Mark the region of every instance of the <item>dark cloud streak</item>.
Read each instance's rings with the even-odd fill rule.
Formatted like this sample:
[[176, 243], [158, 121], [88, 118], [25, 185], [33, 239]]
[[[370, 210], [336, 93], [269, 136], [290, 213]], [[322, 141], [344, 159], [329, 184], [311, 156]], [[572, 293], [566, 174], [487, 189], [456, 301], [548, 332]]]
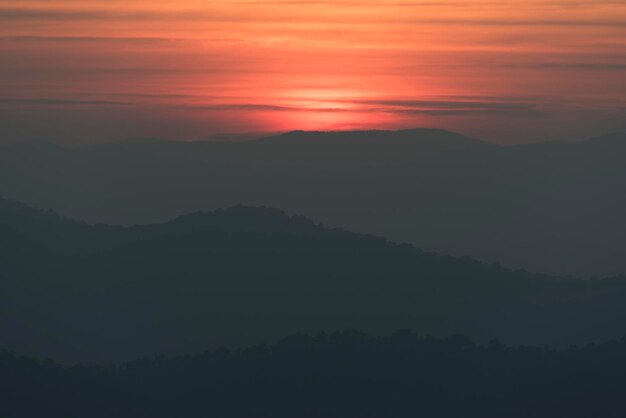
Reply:
[[64, 99], [49, 99], [45, 98], [27, 99], [13, 99], [7, 98], [1, 99], [0, 97], [0, 104], [11, 105], [33, 105], [40, 106], [38, 105], [47, 106], [113, 106], [128, 105], [132, 103], [118, 101], [96, 100], [86, 100]]
[[[56, 21], [78, 20], [159, 21], [175, 21], [182, 20], [193, 21], [236, 22], [250, 22], [267, 23], [284, 22], [282, 18], [278, 17], [271, 19], [266, 16], [259, 18], [251, 14], [231, 14], [209, 13], [198, 10], [183, 10], [176, 12], [139, 10], [131, 11], [95, 9], [58, 9], [0, 8], [0, 21], [24, 21], [35, 20]], [[591, 19], [517, 19], [513, 18], [501, 19], [496, 18], [488, 19], [456, 18], [427, 18], [421, 19], [407, 18], [399, 16], [387, 18], [378, 17], [374, 18], [355, 20], [349, 17], [343, 21], [339, 15], [334, 24], [364, 25], [374, 22], [386, 21], [401, 24], [438, 25], [529, 26], [581, 26], [626, 28], [626, 20], [617, 18]], [[312, 16], [308, 19], [300, 18], [302, 22], [318, 22], [320, 17]]]

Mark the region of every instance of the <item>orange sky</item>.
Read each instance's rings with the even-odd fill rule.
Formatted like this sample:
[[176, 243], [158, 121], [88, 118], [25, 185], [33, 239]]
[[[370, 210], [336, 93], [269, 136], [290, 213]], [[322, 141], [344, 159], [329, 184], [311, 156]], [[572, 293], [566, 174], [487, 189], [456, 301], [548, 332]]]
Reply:
[[492, 1], [446, 0], [339, 0], [335, 1], [181, 0], [0, 0], [0, 133], [4, 142], [38, 136], [73, 143], [155, 135], [183, 139], [196, 139], [222, 132], [264, 132], [300, 129], [398, 128], [425, 126], [448, 128], [502, 142], [520, 142], [590, 135], [626, 129], [626, 0], [514, 0]]

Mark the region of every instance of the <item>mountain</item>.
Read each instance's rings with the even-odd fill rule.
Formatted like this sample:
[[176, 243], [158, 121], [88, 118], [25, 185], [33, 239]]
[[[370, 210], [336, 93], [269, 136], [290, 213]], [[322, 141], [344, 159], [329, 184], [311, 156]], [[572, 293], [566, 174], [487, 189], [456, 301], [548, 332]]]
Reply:
[[138, 139], [76, 149], [65, 149], [54, 146], [6, 147], [0, 151], [0, 194], [41, 207], [48, 207], [86, 222], [129, 225], [162, 222], [186, 213], [238, 205], [279, 207], [290, 213], [304, 214], [327, 225], [386, 237], [397, 242], [406, 242], [429, 250], [460, 256], [469, 255], [486, 262], [501, 262], [504, 266], [555, 275], [608, 276], [626, 273], [626, 193], [626, 134], [615, 134], [580, 142], [553, 142], [519, 146], [498, 146], [443, 130], [420, 129], [401, 131], [321, 132], [293, 132], [263, 139], [239, 142], [204, 142], [186, 143], [153, 139]]
[[352, 330], [340, 332], [315, 336], [294, 335], [269, 346], [260, 345], [232, 350], [221, 348], [192, 356], [143, 358], [120, 366], [92, 367], [64, 367], [50, 360], [42, 361], [0, 351], [0, 412], [6, 418], [75, 418], [198, 417], [217, 416], [226, 418], [261, 417], [359, 418], [368, 417], [410, 417], [423, 416], [441, 418], [472, 417], [546, 418], [559, 417], [588, 418], [612, 418], [621, 416], [626, 391], [623, 382], [626, 377], [626, 339], [603, 344], [557, 351], [531, 347], [509, 347], [494, 341], [483, 347], [462, 336], [440, 339], [417, 336], [405, 330], [383, 337], [374, 337]]
[[283, 157], [272, 163], [282, 164], [290, 160], [300, 166], [307, 163], [312, 166], [321, 167], [330, 165], [339, 168], [370, 166], [384, 166], [390, 164], [409, 163], [417, 156], [433, 155], [449, 152], [465, 152], [470, 153], [480, 150], [493, 149], [495, 145], [448, 131], [436, 129], [414, 129], [398, 131], [357, 131], [323, 132], [296, 131], [273, 137], [258, 140], [254, 144], [263, 157], [267, 157], [262, 154], [272, 148], [272, 154]]
[[495, 337], [509, 343], [563, 346], [608, 340], [623, 335], [626, 311], [626, 279], [582, 280], [557, 278], [504, 269], [498, 265], [486, 265], [470, 259], [436, 255], [374, 237], [325, 227], [300, 216], [290, 216], [276, 209], [243, 207], [186, 215], [164, 223], [129, 227], [85, 224], [2, 199], [0, 209], [0, 340], [5, 348], [31, 355], [50, 357], [68, 362], [107, 363], [124, 361], [146, 355], [195, 353], [219, 345], [242, 346], [272, 341], [285, 335], [356, 328], [375, 334], [386, 334], [398, 328], [412, 328], [423, 334], [442, 336], [462, 333], [484, 341]]

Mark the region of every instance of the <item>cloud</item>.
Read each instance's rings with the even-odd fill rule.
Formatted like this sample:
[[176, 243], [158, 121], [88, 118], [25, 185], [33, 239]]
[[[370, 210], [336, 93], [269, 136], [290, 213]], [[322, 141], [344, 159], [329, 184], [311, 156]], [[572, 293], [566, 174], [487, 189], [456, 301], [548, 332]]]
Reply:
[[576, 62], [572, 63], [560, 62], [545, 62], [532, 65], [533, 68], [550, 69], [563, 69], [570, 70], [593, 71], [626, 71], [626, 63], [594, 63]]
[[321, 103], [327, 103], [329, 106], [302, 106], [241, 103], [200, 105], [194, 106], [181, 106], [186, 109], [217, 111], [238, 111], [289, 112], [351, 113], [384, 113], [404, 115], [428, 115], [432, 116], [443, 115], [452, 116], [467, 115], [514, 114], [522, 116], [541, 115], [547, 113], [533, 104], [522, 103], [458, 101], [414, 100], [346, 100], [320, 99], [315, 101]]
[[110, 106], [127, 105], [132, 103], [118, 101], [96, 100], [86, 100], [64, 99], [34, 98], [28, 99], [0, 98], [0, 104], [13, 105], [27, 105], [60, 106], [74, 106], [72, 105], [81, 106]]
[[[158, 9], [146, 7], [142, 8], [126, 9], [121, 7], [93, 8], [60, 7], [48, 8], [44, 7], [32, 8], [16, 7], [0, 8], [0, 21], [27, 21], [31, 20], [66, 21], [175, 21], [202, 22], [227, 22], [288, 23], [292, 21], [303, 23], [324, 23], [329, 16], [314, 12], [319, 9], [312, 8], [310, 14], [299, 12], [294, 14], [294, 8], [267, 13], [268, 4], [255, 2], [256, 6], [265, 6], [265, 9], [246, 8], [241, 2], [239, 8], [227, 10], [216, 8], [211, 10], [206, 7], [180, 7], [176, 9]], [[489, 18], [474, 18], [460, 17], [446, 18], [425, 15], [416, 18], [413, 13], [376, 14], [377, 7], [370, 5], [357, 10], [368, 10], [373, 13], [349, 13], [349, 9], [345, 9], [334, 17], [332, 24], [339, 27], [346, 24], [353, 25], [363, 25], [385, 23], [416, 25], [511, 26], [577, 26], [626, 28], [626, 17], [604, 17], [592, 16], [588, 18], [568, 15], [542, 18], [526, 18], [513, 15]], [[455, 8], [462, 7], [463, 3], [458, 2], [431, 4]], [[303, 5], [314, 6], [314, 4], [302, 2]], [[417, 3], [413, 7], [424, 4]], [[390, 6], [384, 5], [383, 9]]]
[[533, 104], [514, 102], [471, 101], [451, 100], [443, 100], [439, 101], [435, 100], [359, 100], [350, 102], [354, 103], [392, 107], [419, 109], [443, 109], [466, 110], [486, 110], [509, 111], [534, 110], [537, 106]]
[[187, 109], [200, 110], [224, 111], [228, 110], [257, 111], [288, 112], [353, 112], [356, 110], [336, 107], [310, 107], [300, 106], [278, 105], [247, 103], [234, 103], [230, 104], [218, 104], [196, 105], [177, 105], [176, 107]]
[[28, 36], [13, 36], [1, 37], [0, 39], [15, 42], [43, 42], [66, 43], [92, 43], [96, 42], [117, 43], [134, 43], [147, 44], [158, 43], [179, 42], [188, 41], [184, 39], [153, 37], [105, 37], [83, 36]]

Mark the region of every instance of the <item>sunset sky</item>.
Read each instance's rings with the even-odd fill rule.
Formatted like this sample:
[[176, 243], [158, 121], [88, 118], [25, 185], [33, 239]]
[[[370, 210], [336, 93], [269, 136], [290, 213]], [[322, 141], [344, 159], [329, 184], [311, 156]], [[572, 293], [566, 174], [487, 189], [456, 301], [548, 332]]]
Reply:
[[273, 132], [291, 130], [391, 129], [426, 126], [450, 129], [506, 144], [565, 138], [574, 139], [626, 129], [626, 0], [519, 0], [487, 1], [451, 0], [337, 0], [333, 1], [255, 0], [0, 0], [0, 143], [40, 137], [70, 144], [90, 143], [139, 136], [155, 136], [186, 140], [206, 138], [218, 133]]

